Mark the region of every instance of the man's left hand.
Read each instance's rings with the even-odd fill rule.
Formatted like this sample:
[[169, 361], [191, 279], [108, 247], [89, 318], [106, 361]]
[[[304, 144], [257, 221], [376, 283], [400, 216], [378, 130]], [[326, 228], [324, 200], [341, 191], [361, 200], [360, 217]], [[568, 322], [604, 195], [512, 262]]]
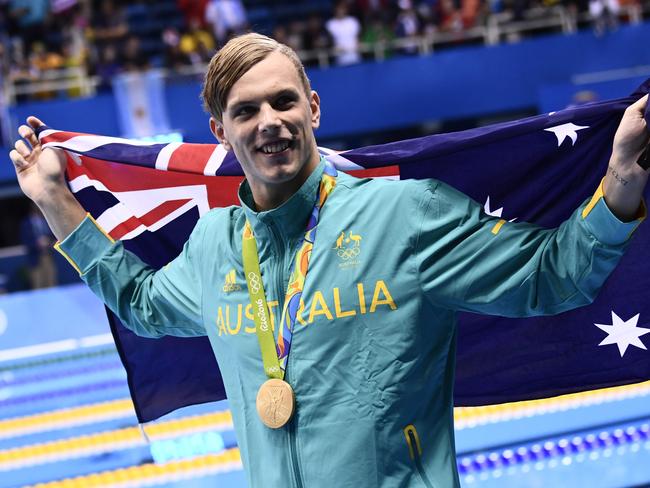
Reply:
[[604, 183], [604, 189], [605, 201], [612, 212], [620, 219], [624, 221], [630, 221], [637, 217], [642, 197], [650, 172], [638, 165], [637, 161], [649, 143], [650, 137], [644, 115], [648, 99], [648, 94], [627, 108], [620, 123], [614, 138], [612, 153]]

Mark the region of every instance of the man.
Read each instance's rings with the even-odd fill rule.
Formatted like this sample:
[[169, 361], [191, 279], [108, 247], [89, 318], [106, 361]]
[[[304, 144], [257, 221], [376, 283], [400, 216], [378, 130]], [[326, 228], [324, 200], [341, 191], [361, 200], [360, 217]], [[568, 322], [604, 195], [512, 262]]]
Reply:
[[346, 1], [340, 1], [335, 5], [334, 16], [326, 22], [326, 28], [332, 38], [336, 54], [336, 60], [338, 65], [347, 65], [357, 63], [361, 61], [361, 57], [359, 51], [359, 38], [361, 31], [361, 24], [357, 18], [349, 14]]
[[647, 96], [627, 109], [616, 136], [609, 170], [596, 194], [555, 231], [523, 223], [506, 223], [483, 214], [481, 206], [437, 180], [397, 181], [357, 179], [335, 171], [319, 158], [314, 133], [320, 122], [320, 104], [294, 51], [266, 37], [251, 33], [230, 41], [210, 62], [203, 90], [212, 132], [228, 151], [234, 151], [247, 177], [239, 192], [242, 206], [215, 210], [200, 219], [180, 256], [156, 273], [102, 232], [76, 201], [63, 182], [64, 157], [52, 151], [43, 151], [32, 130], [42, 122], [32, 116], [18, 131], [33, 147], [19, 140], [11, 154], [22, 190], [41, 207], [60, 243], [56, 246], [80, 272], [84, 280], [133, 331], [150, 337], [208, 335], [221, 369], [249, 482], [252, 487], [431, 487], [458, 486], [453, 435], [453, 387], [457, 309], [514, 316], [557, 313], [589, 302], [624, 251], [628, 238], [645, 214], [640, 199], [649, 174], [635, 163], [648, 140], [642, 115]]
[[212, 26], [214, 36], [219, 46], [223, 45], [228, 38], [233, 35], [239, 34], [245, 31], [248, 24], [246, 9], [241, 0], [211, 0], [206, 6], [204, 17], [206, 23]]

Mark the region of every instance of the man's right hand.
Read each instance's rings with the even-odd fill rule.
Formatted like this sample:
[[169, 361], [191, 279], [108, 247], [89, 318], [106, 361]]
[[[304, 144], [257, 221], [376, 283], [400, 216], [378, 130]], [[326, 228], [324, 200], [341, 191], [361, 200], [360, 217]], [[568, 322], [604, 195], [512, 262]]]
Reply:
[[14, 165], [19, 185], [26, 196], [36, 203], [44, 215], [53, 233], [59, 240], [63, 240], [85, 217], [86, 213], [71, 193], [65, 181], [66, 157], [62, 150], [47, 148], [43, 148], [34, 131], [38, 127], [45, 125], [40, 120], [32, 116], [27, 119], [27, 124], [19, 127], [19, 135], [27, 141], [29, 145], [22, 139], [15, 142], [15, 149], [8, 154]]
[[21, 125], [18, 130], [20, 136], [26, 140], [29, 144], [22, 139], [16, 140], [15, 147], [9, 154], [14, 166], [19, 184], [26, 196], [38, 204], [52, 197], [57, 193], [67, 191], [67, 186], [64, 179], [66, 157], [62, 150], [57, 149], [43, 148], [34, 131], [38, 127], [45, 124], [35, 117], [29, 117], [27, 121], [28, 125]]

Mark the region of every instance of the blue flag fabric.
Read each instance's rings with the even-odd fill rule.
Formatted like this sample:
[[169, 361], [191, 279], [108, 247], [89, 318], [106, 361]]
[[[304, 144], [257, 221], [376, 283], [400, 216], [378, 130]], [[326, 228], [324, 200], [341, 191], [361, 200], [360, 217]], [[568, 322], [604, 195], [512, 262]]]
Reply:
[[[615, 131], [625, 108], [649, 91], [650, 79], [629, 97], [586, 105], [521, 120], [454, 133], [431, 136], [337, 153], [323, 148], [322, 152], [341, 170], [372, 170], [371, 175], [395, 174], [402, 178], [439, 178], [484, 204], [485, 212], [508, 220], [527, 221], [555, 228], [595, 191], [606, 171]], [[556, 316], [521, 319], [460, 314], [455, 404], [467, 406], [517, 401], [650, 380], [650, 352], [645, 348], [650, 339], [650, 263], [645, 254], [650, 247], [650, 226], [642, 225], [637, 231], [627, 253], [592, 305]], [[77, 134], [44, 128], [38, 134], [46, 145], [65, 148], [69, 155], [68, 178], [75, 195], [112, 236], [123, 239], [125, 246], [157, 269], [177, 255], [199, 216], [209, 208], [236, 203], [235, 192], [242, 173], [234, 156], [216, 145], [185, 144], [149, 145], [112, 138]], [[207, 338], [137, 338], [108, 310], [113, 335], [128, 375], [129, 385], [139, 420], [146, 423], [180, 407], [226, 398], [219, 370]]]

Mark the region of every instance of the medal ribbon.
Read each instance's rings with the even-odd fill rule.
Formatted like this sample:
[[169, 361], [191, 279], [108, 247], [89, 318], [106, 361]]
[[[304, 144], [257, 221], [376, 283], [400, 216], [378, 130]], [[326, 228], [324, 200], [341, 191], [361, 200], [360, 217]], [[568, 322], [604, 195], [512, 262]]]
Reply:
[[260, 346], [265, 374], [270, 378], [283, 379], [292, 339], [292, 334], [300, 304], [316, 234], [320, 211], [336, 184], [337, 171], [330, 163], [326, 162], [315, 203], [310, 215], [303, 241], [297, 253], [285, 296], [284, 304], [276, 343], [274, 339], [269, 309], [262, 281], [257, 244], [250, 223], [246, 221], [242, 238], [242, 251], [245, 275], [256, 328], [256, 332]]

